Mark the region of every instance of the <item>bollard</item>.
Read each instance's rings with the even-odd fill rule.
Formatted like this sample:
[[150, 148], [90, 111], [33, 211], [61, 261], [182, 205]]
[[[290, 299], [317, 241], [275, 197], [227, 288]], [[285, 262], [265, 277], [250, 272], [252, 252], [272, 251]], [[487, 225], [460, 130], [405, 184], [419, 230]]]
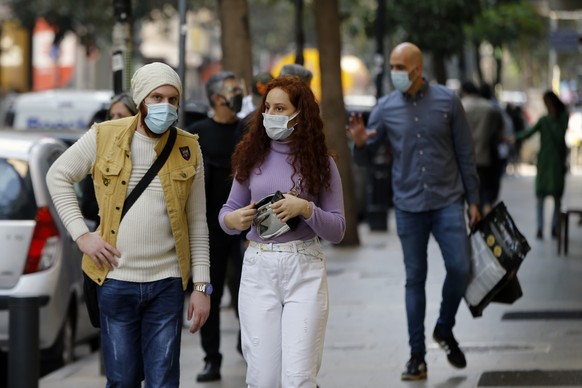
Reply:
[[30, 388], [38, 386], [40, 363], [39, 338], [39, 308], [41, 305], [41, 297], [10, 297], [9, 302], [9, 343], [8, 366], [8, 387]]

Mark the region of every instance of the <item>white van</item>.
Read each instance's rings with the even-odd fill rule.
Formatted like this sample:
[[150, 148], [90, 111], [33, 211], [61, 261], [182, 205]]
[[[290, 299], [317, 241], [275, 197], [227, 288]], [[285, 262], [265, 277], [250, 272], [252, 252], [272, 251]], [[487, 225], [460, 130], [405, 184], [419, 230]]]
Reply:
[[56, 89], [44, 91], [24, 93], [16, 96], [7, 114], [7, 125], [16, 129], [79, 129], [88, 128], [96, 116], [100, 114], [104, 115], [109, 107], [113, 92], [106, 90], [76, 90]]

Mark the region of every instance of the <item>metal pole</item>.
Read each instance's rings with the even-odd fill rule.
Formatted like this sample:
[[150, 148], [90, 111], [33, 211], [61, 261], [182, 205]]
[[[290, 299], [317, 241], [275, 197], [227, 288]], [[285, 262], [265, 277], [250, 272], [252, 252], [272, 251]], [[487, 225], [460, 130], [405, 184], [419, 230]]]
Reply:
[[384, 24], [386, 9], [385, 0], [378, 0], [378, 5], [376, 17], [376, 52], [375, 59], [376, 85], [376, 97], [379, 99], [383, 94], [384, 66], [385, 59], [384, 58]]
[[[368, 167], [367, 186], [367, 201], [366, 212], [367, 220], [371, 230], [380, 231], [386, 231], [388, 228], [388, 204], [390, 181], [390, 168], [388, 164], [386, 145], [382, 145], [377, 151]], [[376, 96], [378, 100], [383, 94], [384, 66], [385, 62], [384, 55], [384, 24], [386, 9], [385, 0], [377, 0], [376, 25], [376, 52], [374, 60], [375, 67], [374, 71], [376, 88]]]
[[187, 31], [186, 14], [187, 9], [186, 0], [179, 0], [179, 13], [180, 17], [179, 40], [179, 64], [178, 73], [183, 85], [183, 92], [181, 96], [180, 103], [178, 126], [183, 129], [186, 125], [185, 120], [186, 98], [187, 86], [185, 75], [186, 70], [185, 61], [186, 33]]
[[9, 343], [8, 366], [8, 387], [30, 388], [34, 388], [38, 387], [40, 364], [39, 339], [39, 317], [40, 297], [9, 297]]
[[131, 41], [131, 0], [113, 0], [115, 22], [112, 33], [113, 43], [112, 65], [113, 75], [113, 87], [115, 95], [130, 89], [131, 60], [132, 56]]
[[3, 92], [4, 92], [3, 88], [2, 73], [2, 55], [3, 57], [2, 50], [2, 46], [1, 41], [2, 43], [3, 29], [3, 21], [1, 18], [1, 14], [0, 17], [0, 96], [3, 96]]
[[295, 7], [296, 11], [295, 15], [296, 35], [296, 52], [295, 63], [300, 65], [304, 65], [304, 40], [303, 21], [303, 0], [295, 0]]

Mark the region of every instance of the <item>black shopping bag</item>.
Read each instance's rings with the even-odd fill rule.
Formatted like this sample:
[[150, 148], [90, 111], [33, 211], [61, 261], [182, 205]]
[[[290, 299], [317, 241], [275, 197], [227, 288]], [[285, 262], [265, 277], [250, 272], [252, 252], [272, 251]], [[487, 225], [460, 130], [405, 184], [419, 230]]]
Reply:
[[527, 253], [531, 249], [526, 239], [518, 229], [514, 221], [503, 202], [499, 202], [491, 212], [480, 221], [471, 232], [472, 258], [471, 275], [467, 289], [465, 293], [465, 298], [473, 317], [480, 317], [485, 307], [491, 302], [506, 303], [511, 304], [523, 295], [517, 276], [517, 272]]

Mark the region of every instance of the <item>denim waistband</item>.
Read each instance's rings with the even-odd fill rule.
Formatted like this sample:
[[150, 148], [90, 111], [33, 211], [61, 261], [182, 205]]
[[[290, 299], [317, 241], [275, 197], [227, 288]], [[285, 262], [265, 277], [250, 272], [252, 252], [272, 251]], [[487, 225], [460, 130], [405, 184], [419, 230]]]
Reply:
[[250, 246], [260, 251], [271, 252], [300, 253], [319, 257], [324, 255], [323, 254], [318, 237], [313, 238], [305, 241], [301, 240], [292, 241], [285, 243], [261, 243], [253, 241], [250, 241]]

